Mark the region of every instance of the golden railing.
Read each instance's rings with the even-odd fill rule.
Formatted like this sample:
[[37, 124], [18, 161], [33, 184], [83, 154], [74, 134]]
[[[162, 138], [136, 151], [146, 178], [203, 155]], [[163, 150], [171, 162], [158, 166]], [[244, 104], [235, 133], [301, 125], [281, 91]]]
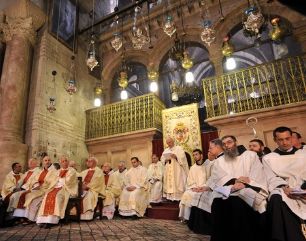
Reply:
[[207, 113], [207, 118], [215, 117], [230, 114], [259, 109], [282, 105], [299, 102], [306, 100], [306, 54], [288, 58], [275, 61], [223, 75], [217, 77], [207, 78], [202, 80]]
[[152, 128], [155, 128], [161, 131], [162, 129], [162, 110], [166, 108], [164, 105], [156, 95], [152, 94], [148, 94], [112, 104], [106, 105], [98, 108], [92, 109], [86, 111], [86, 139], [98, 138], [108, 136], [141, 130]]

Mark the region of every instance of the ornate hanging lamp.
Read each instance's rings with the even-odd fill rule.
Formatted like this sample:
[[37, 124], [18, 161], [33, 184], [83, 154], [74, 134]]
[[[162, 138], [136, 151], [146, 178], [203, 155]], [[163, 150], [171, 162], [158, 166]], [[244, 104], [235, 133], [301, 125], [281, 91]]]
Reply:
[[216, 34], [215, 31], [212, 26], [212, 22], [209, 20], [204, 20], [203, 25], [203, 29], [200, 36], [202, 41], [205, 43], [209, 46], [214, 42], [216, 38]]
[[166, 20], [163, 27], [163, 31], [170, 37], [172, 37], [172, 36], [176, 31], [176, 27], [172, 16], [168, 15], [166, 18]]
[[280, 18], [276, 17], [277, 18], [273, 18], [271, 21], [272, 26], [272, 30], [270, 31], [269, 35], [272, 40], [278, 42], [276, 41], [281, 41], [281, 40], [284, 36], [286, 31], [282, 28], [281, 29], [280, 22]]
[[249, 7], [244, 11], [242, 25], [243, 23], [244, 32], [246, 35], [259, 37], [259, 35], [265, 22], [265, 19], [263, 15], [260, 10], [259, 6], [256, 6], [254, 5]]
[[151, 63], [149, 64], [148, 73], [148, 78], [151, 82], [149, 87], [151, 92], [157, 92], [158, 88], [158, 86], [157, 82], [159, 77], [159, 75], [158, 71], [154, 68], [153, 63]]
[[66, 88], [65, 88], [67, 92], [71, 95], [77, 92], [76, 82], [75, 77], [75, 58], [74, 54], [71, 58], [71, 63], [69, 77], [67, 83], [68, 81]]
[[227, 57], [231, 56], [234, 52], [234, 46], [228, 41], [230, 40], [229, 36], [226, 36], [223, 40], [222, 54], [226, 57]]
[[[49, 98], [49, 102], [47, 106], [46, 107], [47, 110], [51, 113], [55, 112], [56, 110], [56, 104], [55, 100], [56, 100], [54, 96], [50, 96]], [[55, 75], [56, 77], [57, 73], [54, 69], [54, 71], [52, 71], [52, 75], [53, 76], [52, 78], [53, 88], [55, 91], [56, 86], [55, 79]]]
[[131, 39], [133, 46], [134, 49], [142, 49], [142, 48], [144, 45], [149, 43], [150, 39], [148, 29], [148, 27], [144, 27], [145, 32], [144, 30], [140, 27], [142, 26], [137, 26], [137, 18], [141, 11], [141, 8], [138, 6], [136, 6], [134, 12], [135, 10], [134, 17], [134, 21], [132, 31], [132, 37]]
[[91, 37], [88, 48], [87, 55], [86, 64], [89, 68], [92, 71], [98, 64], [98, 62], [96, 56], [95, 43], [95, 39], [94, 41], [95, 36], [93, 27], [94, 23], [94, 19], [95, 11], [94, 13], [95, 0], [93, 0], [92, 16], [92, 30]]

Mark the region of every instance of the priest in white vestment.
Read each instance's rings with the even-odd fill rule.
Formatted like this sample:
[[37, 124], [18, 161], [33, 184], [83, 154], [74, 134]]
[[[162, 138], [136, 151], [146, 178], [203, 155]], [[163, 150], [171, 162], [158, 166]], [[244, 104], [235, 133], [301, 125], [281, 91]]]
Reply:
[[[33, 182], [31, 185], [31, 192], [26, 195], [26, 197], [24, 207], [25, 207], [24, 212], [24, 217], [28, 219], [29, 221], [36, 222], [36, 221], [38, 210], [40, 206], [44, 195], [50, 187], [51, 183], [52, 183], [54, 178], [56, 178], [57, 171], [52, 164], [51, 160], [49, 156], [45, 156], [42, 161], [42, 167], [43, 169], [39, 171], [35, 177], [34, 176]], [[24, 211], [19, 210], [22, 212]]]
[[155, 154], [153, 154], [152, 157], [152, 163], [149, 165], [148, 170], [148, 179], [150, 187], [150, 193], [149, 202], [152, 203], [158, 203], [162, 201], [162, 189], [163, 181], [162, 183], [163, 175], [163, 165], [159, 160], [158, 156]]
[[102, 215], [106, 217], [110, 220], [111, 219], [113, 218], [115, 212], [116, 200], [117, 199], [119, 199], [119, 195], [120, 197], [122, 191], [120, 183], [117, 177], [115, 176], [110, 164], [111, 163], [105, 162], [102, 167], [106, 189], [105, 194], [105, 198], [103, 202], [103, 208]]
[[273, 152], [263, 157], [263, 164], [268, 181], [270, 193], [267, 210], [269, 235], [269, 239], [285, 241], [302, 241], [306, 240], [306, 184], [306, 150], [298, 149], [292, 145], [292, 132], [290, 128], [286, 127], [278, 127], [273, 132], [274, 140], [278, 146]]
[[[263, 167], [256, 153], [251, 151], [245, 151], [240, 155], [237, 147], [237, 139], [233, 136], [224, 136], [222, 139], [224, 150], [224, 155], [215, 160], [210, 178], [207, 180], [207, 184], [213, 191], [214, 197], [211, 210], [213, 223], [212, 224], [212, 240], [247, 240], [251, 241], [260, 240], [264, 236], [263, 228], [260, 224], [261, 214], [265, 212], [266, 208], [268, 193], [267, 181], [264, 172]], [[230, 234], [227, 230], [231, 230]]]
[[136, 157], [132, 157], [131, 160], [132, 166], [127, 172], [125, 176], [124, 184], [124, 188], [122, 192], [120, 197], [119, 208], [119, 214], [123, 216], [134, 216], [143, 217], [145, 212], [148, 205], [149, 198], [148, 187], [147, 173], [147, 169], [141, 165], [139, 159]]
[[26, 198], [31, 191], [33, 183], [37, 174], [40, 172], [40, 168], [38, 166], [39, 164], [37, 159], [36, 158], [33, 158], [29, 159], [28, 164], [29, 169], [26, 173], [25, 171], [24, 177], [21, 181], [20, 186], [21, 190], [16, 192], [11, 196], [9, 204], [7, 211], [10, 212], [14, 211], [13, 216], [18, 217], [24, 217], [25, 211], [24, 206]]
[[163, 197], [169, 200], [176, 201], [180, 201], [186, 187], [186, 182], [189, 170], [187, 159], [183, 148], [179, 146], [175, 146], [173, 138], [169, 137], [165, 140], [168, 146], [164, 151], [161, 157], [161, 162], [165, 165], [164, 169], [163, 184]]
[[9, 204], [11, 195], [16, 192], [20, 190], [20, 184], [22, 180], [24, 175], [21, 173], [22, 167], [18, 162], [16, 162], [12, 164], [12, 171], [7, 174], [4, 180], [1, 191], [1, 195], [3, 199], [5, 204], [7, 205]]
[[197, 196], [197, 200], [203, 192], [206, 191], [210, 190], [210, 188], [206, 186], [206, 182], [207, 178], [206, 173], [206, 167], [204, 164], [203, 155], [201, 150], [197, 149], [196, 148], [193, 152], [193, 156], [195, 163], [190, 169], [187, 180], [186, 190], [183, 195], [180, 202], [179, 207], [180, 209], [179, 214], [179, 218], [183, 221], [189, 220], [190, 213], [192, 204], [192, 200]]
[[70, 196], [77, 196], [78, 186], [77, 179], [77, 175], [75, 169], [68, 167], [69, 163], [66, 157], [61, 157], [60, 162], [61, 168], [57, 172], [55, 179], [54, 177], [50, 185], [50, 189], [46, 193], [44, 197], [41, 205], [39, 209], [36, 222], [45, 228], [50, 227], [50, 224], [58, 224], [59, 220], [64, 218], [65, 214], [65, 210], [67, 206], [68, 201]]
[[126, 163], [125, 161], [119, 161], [118, 166], [118, 170], [113, 173], [113, 178], [115, 178], [117, 183], [119, 183], [121, 190], [120, 194], [118, 195], [120, 196], [115, 199], [115, 206], [117, 206], [119, 205], [120, 197], [122, 191], [124, 187], [124, 182], [125, 176], [127, 172]]
[[105, 191], [104, 176], [102, 170], [98, 167], [97, 166], [97, 160], [95, 157], [91, 157], [86, 160], [86, 164], [88, 168], [80, 173], [80, 177], [82, 177], [82, 195], [81, 216], [81, 220], [91, 220], [93, 219], [94, 211], [97, 205], [99, 195], [104, 196], [105, 196]]

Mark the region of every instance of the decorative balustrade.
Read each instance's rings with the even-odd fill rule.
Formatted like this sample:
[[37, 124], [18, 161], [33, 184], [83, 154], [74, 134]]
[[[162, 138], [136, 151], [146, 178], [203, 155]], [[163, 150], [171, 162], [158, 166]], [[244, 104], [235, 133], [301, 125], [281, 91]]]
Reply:
[[90, 139], [114, 135], [147, 129], [154, 128], [161, 131], [162, 129], [162, 110], [166, 108], [164, 105], [156, 95], [152, 94], [148, 94], [146, 95], [140, 96], [116, 103], [103, 106], [98, 108], [92, 109], [86, 111], [86, 139]]
[[204, 95], [206, 104], [207, 116], [209, 118], [259, 109], [300, 102], [306, 100], [306, 54], [302, 54], [304, 55], [287, 58], [245, 69], [215, 77], [203, 79], [203, 83]]

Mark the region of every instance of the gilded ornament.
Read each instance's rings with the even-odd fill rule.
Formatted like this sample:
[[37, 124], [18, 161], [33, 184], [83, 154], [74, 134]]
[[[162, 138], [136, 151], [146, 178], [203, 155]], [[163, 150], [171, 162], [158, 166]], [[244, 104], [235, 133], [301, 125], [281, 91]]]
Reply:
[[280, 26], [279, 24], [280, 20], [279, 18], [274, 18], [271, 20], [272, 28], [272, 29], [270, 33], [269, 34], [270, 38], [274, 41], [278, 41], [279, 40], [284, 36], [285, 32]]
[[215, 31], [212, 27], [212, 24], [210, 20], [205, 20], [204, 23], [204, 27], [202, 31], [200, 36], [202, 41], [208, 45], [209, 46], [214, 42], [216, 38]]
[[166, 22], [165, 23], [163, 27], [163, 31], [170, 37], [172, 37], [172, 36], [176, 31], [175, 23], [174, 22], [172, 16], [167, 16]]
[[228, 57], [232, 55], [234, 51], [234, 48], [232, 44], [230, 44], [229, 39], [229, 37], [225, 37], [224, 40], [222, 50], [222, 54], [226, 57]]
[[187, 70], [188, 70], [193, 66], [193, 62], [191, 58], [189, 57], [189, 53], [186, 51], [184, 51], [184, 56], [182, 62], [182, 67]]
[[245, 15], [244, 19], [243, 24], [244, 29], [250, 33], [252, 35], [258, 35], [265, 21], [264, 17], [257, 7], [253, 6], [251, 6], [251, 7], [245, 10]]
[[128, 85], [127, 73], [125, 71], [121, 71], [120, 73], [120, 77], [118, 83], [121, 88], [125, 89]]
[[115, 36], [113, 40], [111, 40], [111, 45], [118, 53], [118, 50], [122, 47], [123, 43], [122, 44], [122, 39], [118, 33], [117, 33], [113, 35], [115, 35]]

